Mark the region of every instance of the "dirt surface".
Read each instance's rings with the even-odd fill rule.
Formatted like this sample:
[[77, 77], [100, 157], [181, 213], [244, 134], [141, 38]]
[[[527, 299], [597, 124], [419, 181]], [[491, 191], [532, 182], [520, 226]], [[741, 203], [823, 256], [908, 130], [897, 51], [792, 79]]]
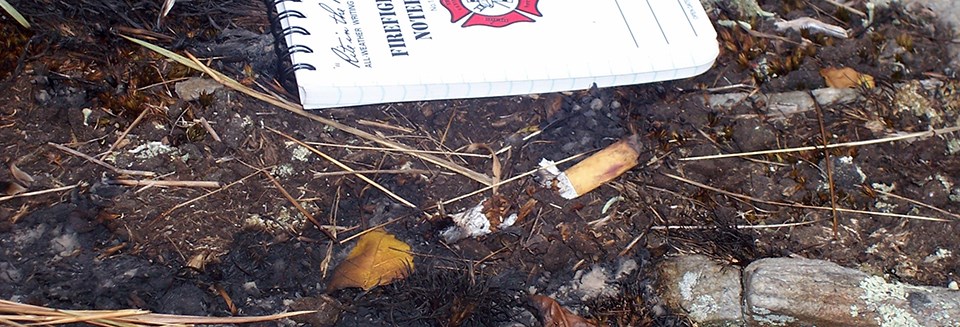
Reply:
[[[528, 176], [499, 187], [495, 196], [507, 212], [529, 211], [514, 226], [447, 245], [438, 233], [451, 225], [449, 215], [469, 208], [494, 195], [489, 191], [437, 207], [439, 203], [481, 188], [481, 183], [408, 154], [365, 148], [379, 145], [220, 87], [189, 101], [175, 89], [188, 78], [202, 76], [121, 38], [119, 33], [139, 37], [176, 51], [192, 53], [212, 67], [250, 85], [267, 85], [271, 92], [286, 93], [278, 85], [278, 63], [265, 3], [218, 1], [184, 1], [157, 27], [158, 2], [97, 1], [79, 3], [11, 1], [35, 26], [27, 31], [5, 16], [0, 19], [0, 127], [0, 181], [8, 194], [65, 188], [58, 191], [0, 201], [0, 298], [57, 308], [94, 309], [142, 308], [156, 312], [220, 316], [269, 314], [334, 302], [340, 325], [538, 325], [526, 295], [545, 294], [579, 314], [607, 325], [686, 325], [682, 313], [669, 312], [658, 300], [653, 266], [667, 254], [700, 252], [741, 265], [763, 257], [790, 256], [824, 259], [903, 282], [941, 286], [960, 279], [958, 212], [960, 208], [960, 142], [955, 132], [875, 144], [720, 159], [684, 160], [696, 156], [823, 145], [868, 140], [960, 125], [960, 87], [944, 47], [954, 35], [927, 14], [893, 7], [879, 10], [869, 25], [860, 16], [822, 2], [768, 1], [762, 7], [786, 19], [811, 17], [850, 29], [852, 38], [838, 39], [807, 32], [777, 30], [772, 19], [744, 17], [757, 33], [718, 23], [722, 53], [711, 71], [689, 80], [555, 94], [381, 105], [313, 112], [416, 149], [445, 152], [439, 156], [490, 177], [496, 172], [488, 150], [512, 149], [497, 154], [502, 180], [536, 169], [542, 157], [556, 161], [604, 147], [634, 132], [643, 146], [639, 166], [613, 182], [574, 200], [566, 200]], [[411, 246], [416, 270], [405, 280], [365, 292], [355, 289], [324, 293], [333, 268], [346, 256], [353, 242], [336, 243], [379, 224]], [[849, 67], [875, 78], [876, 88], [859, 90], [856, 100], [792, 114], [773, 110], [760, 96], [827, 87], [818, 71], [826, 67]], [[374, 180], [418, 208], [408, 207], [290, 139], [306, 142]], [[136, 179], [219, 182], [220, 187], [122, 185]], [[721, 7], [711, 13], [715, 22], [736, 19], [736, 10]], [[739, 93], [750, 95], [713, 107], [708, 100]], [[120, 172], [61, 149], [58, 145], [104, 161]], [[313, 223], [282, 194], [289, 193], [317, 222]], [[330, 321], [319, 315], [297, 320], [322, 326]], [[899, 216], [830, 211], [831, 206]]]

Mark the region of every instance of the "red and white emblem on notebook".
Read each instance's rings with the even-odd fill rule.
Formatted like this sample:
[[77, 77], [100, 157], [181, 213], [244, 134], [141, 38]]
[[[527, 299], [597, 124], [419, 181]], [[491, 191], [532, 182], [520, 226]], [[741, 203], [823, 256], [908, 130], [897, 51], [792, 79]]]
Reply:
[[463, 27], [473, 26], [478, 25], [496, 27], [503, 27], [518, 22], [534, 22], [533, 17], [543, 17], [537, 8], [538, 0], [440, 0], [441, 4], [452, 14], [451, 22], [457, 22], [463, 20]]

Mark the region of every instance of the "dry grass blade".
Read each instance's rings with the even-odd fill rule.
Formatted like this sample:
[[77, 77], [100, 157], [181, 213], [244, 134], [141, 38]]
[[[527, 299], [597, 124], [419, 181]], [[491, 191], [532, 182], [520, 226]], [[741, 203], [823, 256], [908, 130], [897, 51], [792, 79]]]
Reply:
[[314, 172], [313, 177], [317, 178], [321, 177], [349, 175], [356, 174], [424, 174], [428, 174], [433, 173], [429, 170], [411, 169], [383, 169], [379, 170], [373, 169], [371, 170], [361, 170], [347, 171], [325, 172]]
[[212, 188], [218, 188], [221, 186], [219, 182], [215, 181], [179, 181], [157, 180], [141, 180], [119, 179], [114, 180], [108, 180], [107, 183], [109, 184], [129, 186], [149, 186], [172, 187], [189, 187]]
[[53, 325], [79, 322], [102, 326], [179, 326], [199, 324], [236, 324], [272, 321], [303, 314], [311, 313], [315, 311], [304, 311], [290, 312], [272, 315], [247, 317], [215, 317], [157, 314], [142, 310], [63, 310], [25, 304], [0, 299], [0, 323], [18, 326], [29, 325]]
[[229, 188], [237, 184], [241, 183], [247, 179], [260, 173], [260, 171], [258, 170], [231, 183], [222, 187], [199, 196], [185, 202], [183, 202], [163, 212], [153, 219], [153, 221], [157, 221], [162, 218], [165, 217], [176, 210], [183, 207], [212, 195], [213, 195]]
[[951, 133], [960, 131], [960, 127], [949, 127], [940, 129], [906, 134], [878, 139], [843, 143], [830, 144], [826, 146], [811, 146], [782, 149], [777, 149], [747, 152], [682, 158], [679, 160], [684, 161], [706, 160], [739, 157], [744, 157], [771, 154], [799, 152], [827, 149], [850, 147], [860, 146], [873, 144], [893, 142], [902, 140], [913, 139], [932, 136]]
[[[797, 208], [821, 210], [834, 210], [834, 208], [782, 202], [759, 199], [757, 198], [724, 190], [694, 181], [689, 179], [674, 175], [665, 173], [664, 176], [715, 192], [748, 201], [772, 205]], [[839, 207], [835, 209], [839, 212], [861, 214], [873, 216], [879, 216], [903, 218], [928, 221], [945, 222], [951, 222], [951, 220], [946, 219], [922, 216], [881, 212], [877, 212], [842, 208]]]
[[950, 216], [959, 221], [960, 221], [960, 215], [956, 214], [923, 202], [912, 199], [892, 193], [886, 192], [879, 190], [873, 190], [878, 194], [901, 200], [927, 208], [944, 214]]
[[142, 110], [135, 120], [130, 124], [110, 147], [106, 151], [99, 155], [99, 159], [103, 159], [105, 157], [120, 145], [126, 138], [135, 126], [139, 125], [139, 124], [150, 110]]
[[167, 16], [174, 6], [176, 1], [174, 0], [165, 0], [158, 18], [158, 21], [163, 18]]
[[40, 195], [50, 193], [70, 190], [81, 185], [79, 184], [73, 184], [75, 185], [70, 185], [51, 189], [22, 193], [14, 195], [0, 197], [0, 202], [16, 198], [22, 197], [26, 197]]
[[[791, 223], [774, 224], [764, 225], [735, 225], [734, 228], [741, 229], [771, 229], [793, 227], [808, 225], [819, 222], [821, 220], [810, 220], [812, 221], [807, 221]], [[704, 230], [717, 229], [717, 226], [684, 225], [669, 225], [667, 226], [652, 226], [651, 230]]]
[[849, 5], [833, 0], [825, 0], [825, 2], [829, 3], [836, 6], [841, 7], [850, 12], [860, 16], [863, 17], [868, 17], [867, 14], [861, 11], [856, 9]]
[[306, 112], [302, 107], [279, 98], [258, 92], [221, 73], [211, 70], [199, 62], [191, 60], [185, 57], [142, 40], [120, 35], [126, 39], [193, 69], [211, 74], [211, 77], [221, 82], [224, 86], [293, 113], [364, 139], [375, 142], [390, 148], [402, 151], [419, 158], [450, 170], [472, 179], [485, 185], [493, 184], [491, 177], [474, 171], [444, 159], [428, 154], [412, 152], [416, 150], [409, 147], [344, 124]]
[[270, 127], [267, 127], [268, 130], [298, 144], [303, 147], [329, 161], [344, 170], [351, 172], [357, 177], [383, 192], [392, 198], [409, 207], [417, 209], [417, 206], [408, 201], [376, 182], [362, 174], [355, 172], [355, 170], [321, 151], [309, 145], [304, 142]]
[[158, 175], [154, 172], [124, 169], [119, 168], [80, 152], [59, 144], [48, 142], [47, 144], [72, 155], [77, 156], [91, 162], [111, 170], [117, 174], [128, 175], [135, 175], [152, 177]]
[[332, 233], [323, 227], [323, 225], [308, 211], [301, 205], [299, 201], [292, 196], [282, 185], [282, 184], [267, 171], [261, 171], [274, 185], [281, 194], [305, 217], [330, 239], [335, 243], [340, 244], [340, 243]]
[[319, 142], [312, 142], [308, 141], [304, 143], [312, 145], [349, 149], [366, 150], [371, 150], [385, 152], [401, 152], [411, 153], [434, 154], [449, 156], [469, 157], [486, 158], [490, 157], [487, 155], [462, 152], [441, 151], [421, 150], [412, 150], [406, 151], [389, 148], [365, 146], [359, 146], [342, 144], [338, 144]]
[[16, 20], [19, 24], [26, 28], [30, 28], [30, 24], [22, 15], [5, 0], [0, 0], [0, 7]]

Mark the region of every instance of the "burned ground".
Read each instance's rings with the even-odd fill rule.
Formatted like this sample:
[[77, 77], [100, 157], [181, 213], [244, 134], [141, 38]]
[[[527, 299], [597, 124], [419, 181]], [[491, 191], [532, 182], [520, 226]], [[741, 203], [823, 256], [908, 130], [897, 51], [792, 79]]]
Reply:
[[[689, 80], [554, 94], [392, 104], [312, 112], [417, 149], [482, 154], [512, 146], [497, 156], [504, 179], [535, 169], [542, 158], [558, 160], [604, 147], [629, 134], [638, 133], [643, 147], [640, 165], [612, 183], [575, 200], [566, 200], [529, 177], [501, 186], [496, 194], [513, 213], [531, 202], [530, 212], [513, 226], [476, 239], [446, 245], [437, 233], [450, 224], [446, 215], [477, 205], [490, 191], [438, 207], [438, 203], [483, 187], [480, 183], [402, 152], [367, 149], [376, 144], [223, 88], [187, 102], [175, 90], [176, 82], [203, 76], [118, 37], [122, 34], [146, 39], [172, 50], [189, 52], [243, 82], [283, 94], [266, 5], [258, 2], [184, 1], [157, 27], [158, 3], [101, 0], [78, 3], [12, 1], [35, 25], [28, 31], [5, 17], [0, 20], [0, 159], [33, 177], [29, 184], [5, 168], [0, 177], [6, 190], [22, 184], [30, 192], [76, 185], [63, 191], [0, 201], [0, 297], [44, 306], [79, 309], [141, 308], [157, 312], [204, 315], [252, 315], [276, 313], [317, 301], [335, 301], [342, 325], [498, 325], [509, 321], [535, 325], [525, 294], [547, 294], [584, 316], [619, 325], [685, 325], [682, 314], [668, 312], [656, 298], [654, 265], [666, 255], [694, 252], [743, 265], [761, 257], [790, 256], [825, 259], [905, 282], [943, 286], [959, 278], [957, 218], [960, 207], [960, 141], [954, 132], [876, 144], [718, 159], [685, 160], [697, 156], [853, 142], [956, 126], [960, 123], [958, 85], [945, 48], [953, 34], [924, 13], [895, 7], [881, 10], [866, 28], [862, 17], [841, 8], [798, 1], [763, 4], [785, 18], [813, 17], [852, 30], [852, 38], [838, 39], [807, 32], [778, 31], [771, 20], [745, 17], [758, 33], [718, 23], [722, 54], [710, 72]], [[408, 279], [366, 292], [350, 289], [324, 294], [332, 268], [345, 257], [351, 243], [330, 242], [329, 234], [342, 240], [379, 223], [413, 248], [416, 269]], [[856, 90], [854, 98], [811, 110], [787, 113], [771, 95], [825, 88], [820, 69], [841, 66], [875, 77], [876, 88]], [[152, 172], [164, 180], [218, 182], [223, 188], [122, 186], [119, 181], [143, 177], [121, 174], [48, 144], [60, 144], [123, 169]], [[287, 138], [306, 141], [356, 170], [380, 170], [366, 175], [417, 207], [409, 208]], [[446, 159], [492, 177], [492, 158], [444, 154]], [[615, 275], [599, 286], [616, 292], [590, 293], [586, 276]], [[316, 227], [279, 192], [282, 187], [319, 222]], [[832, 196], [836, 207], [917, 217], [839, 212], [835, 231]], [[736, 11], [718, 7], [712, 14], [717, 23], [739, 18]], [[201, 125], [207, 120], [219, 141]]]

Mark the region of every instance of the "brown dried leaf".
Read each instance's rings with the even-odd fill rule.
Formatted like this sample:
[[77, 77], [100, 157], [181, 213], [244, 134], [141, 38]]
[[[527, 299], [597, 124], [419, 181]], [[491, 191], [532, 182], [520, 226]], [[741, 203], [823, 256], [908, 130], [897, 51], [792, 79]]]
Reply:
[[535, 198], [530, 198], [520, 207], [519, 211], [516, 224], [522, 221], [531, 214], [533, 210], [538, 202]]
[[576, 315], [564, 308], [557, 302], [551, 298], [545, 296], [534, 294], [529, 297], [533, 304], [538, 310], [542, 318], [543, 326], [548, 327], [598, 327], [595, 323]]
[[2, 193], [10, 196], [19, 194], [24, 192], [28, 189], [14, 182], [10, 182], [0, 181], [0, 190], [2, 190]]
[[824, 78], [827, 85], [832, 88], [853, 88], [862, 86], [866, 88], [873, 88], [875, 85], [874, 78], [869, 75], [860, 73], [853, 69], [848, 67], [840, 68], [828, 67], [820, 70], [820, 73]]
[[483, 213], [490, 222], [490, 227], [491, 231], [496, 231], [501, 223], [502, 223], [509, 210], [512, 206], [508, 199], [501, 195], [494, 195], [483, 202]]
[[361, 236], [356, 245], [345, 260], [338, 265], [327, 288], [328, 292], [350, 287], [359, 287], [365, 290], [369, 290], [376, 286], [388, 284], [394, 281], [407, 277], [413, 269], [413, 257], [409, 252], [411, 248], [408, 244], [404, 243], [382, 229], [375, 229]]
[[492, 191], [493, 194], [498, 194], [498, 185], [502, 178], [502, 168], [501, 163], [497, 155], [497, 152], [486, 143], [470, 143], [465, 149], [466, 152], [473, 152], [480, 149], [485, 149], [491, 153], [492, 163], [492, 171], [493, 175], [492, 186], [493, 184]]
[[10, 168], [11, 173], [13, 177], [19, 181], [24, 184], [29, 185], [35, 182], [35, 179], [30, 175], [20, 169], [13, 163], [11, 163]]

